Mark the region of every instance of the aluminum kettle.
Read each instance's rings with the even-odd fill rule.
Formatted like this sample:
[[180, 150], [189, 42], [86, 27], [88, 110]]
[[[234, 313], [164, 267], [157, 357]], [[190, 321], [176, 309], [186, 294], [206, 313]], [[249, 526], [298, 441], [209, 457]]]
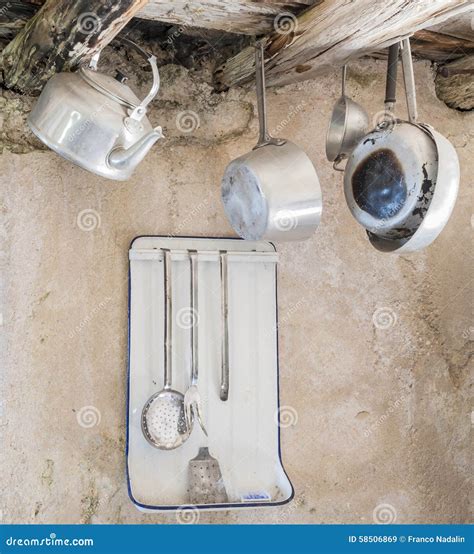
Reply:
[[148, 60], [152, 68], [153, 82], [150, 92], [141, 102], [134, 93], [125, 83], [126, 77], [119, 72], [115, 78], [97, 71], [100, 52], [93, 57], [88, 67], [82, 67], [75, 73], [57, 73], [46, 84], [28, 119], [29, 127], [39, 139], [58, 154], [92, 173], [114, 180], [126, 180], [158, 139], [163, 137], [161, 127], [153, 128], [146, 116], [147, 106], [156, 95], [159, 89], [160, 80], [155, 56], [149, 54], [128, 39], [121, 39], [132, 47]]

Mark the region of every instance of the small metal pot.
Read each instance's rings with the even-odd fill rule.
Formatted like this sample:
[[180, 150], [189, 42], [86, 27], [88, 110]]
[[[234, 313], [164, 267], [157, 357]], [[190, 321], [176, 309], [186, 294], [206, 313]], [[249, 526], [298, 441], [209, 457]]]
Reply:
[[401, 238], [393, 240], [387, 240], [376, 234], [369, 232], [367, 234], [372, 245], [379, 250], [386, 252], [406, 253], [420, 250], [431, 244], [438, 236], [444, 228], [452, 213], [457, 198], [460, 178], [460, 168], [457, 154], [452, 144], [442, 135], [429, 126], [423, 125], [432, 137], [436, 147], [438, 162], [437, 178], [432, 196], [423, 218], [415, 232], [407, 238]]
[[313, 234], [320, 222], [322, 207], [322, 199], [319, 181], [315, 168], [306, 153], [290, 141], [274, 138], [267, 132], [265, 101], [265, 81], [263, 57], [263, 46], [259, 45], [256, 50], [256, 74], [258, 109], [260, 133], [258, 142], [252, 151], [234, 160], [227, 166], [222, 181], [222, 199], [227, 216], [234, 230], [243, 238], [249, 240], [279, 240], [283, 241], [307, 239]]
[[347, 203], [355, 219], [370, 232], [387, 239], [402, 239], [412, 235], [418, 227], [423, 217], [427, 200], [433, 189], [432, 185], [436, 178], [437, 170], [436, 150], [434, 142], [427, 133], [413, 122], [396, 119], [393, 110], [396, 100], [396, 91], [399, 44], [395, 44], [390, 47], [388, 60], [384, 118], [377, 127], [363, 138], [353, 151], [346, 166], [344, 181], [344, 190]]
[[334, 162], [333, 168], [340, 171], [344, 170], [337, 165], [344, 159], [347, 158], [360, 139], [365, 135], [369, 127], [369, 120], [368, 115], [364, 108], [345, 95], [345, 88], [347, 69], [345, 65], [342, 72], [342, 91], [341, 96], [334, 106], [329, 127], [327, 132], [326, 143], [326, 156], [328, 160]]
[[371, 244], [379, 250], [387, 252], [403, 252], [416, 251], [429, 245], [443, 229], [451, 214], [457, 195], [459, 183], [459, 162], [454, 148], [447, 139], [427, 125], [418, 123], [413, 69], [409, 39], [404, 39], [401, 44], [403, 69], [409, 121], [401, 121], [393, 117], [391, 110], [395, 101], [396, 71], [398, 55], [398, 44], [390, 48], [387, 76], [387, 84], [385, 105], [388, 117], [373, 131], [361, 140], [350, 156], [345, 170], [344, 189], [347, 203], [356, 220], [366, 228]]

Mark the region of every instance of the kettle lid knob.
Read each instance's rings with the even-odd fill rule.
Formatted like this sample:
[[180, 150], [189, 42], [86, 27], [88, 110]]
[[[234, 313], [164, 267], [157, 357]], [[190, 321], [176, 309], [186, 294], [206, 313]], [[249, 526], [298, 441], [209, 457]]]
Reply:
[[116, 73], [114, 77], [115, 79], [116, 80], [121, 83], [125, 83], [128, 79], [128, 77], [119, 70], [116, 70]]

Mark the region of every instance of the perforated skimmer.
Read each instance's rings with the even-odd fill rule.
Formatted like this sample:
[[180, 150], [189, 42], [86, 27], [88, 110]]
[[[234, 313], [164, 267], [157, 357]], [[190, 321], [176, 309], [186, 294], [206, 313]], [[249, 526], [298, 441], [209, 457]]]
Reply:
[[171, 266], [171, 255], [169, 250], [164, 250], [164, 273], [165, 311], [164, 318], [165, 322], [164, 331], [164, 388], [150, 397], [143, 408], [141, 420], [143, 434], [151, 445], [162, 450], [172, 450], [182, 445], [190, 437], [190, 429], [186, 422], [184, 406], [184, 395], [172, 388], [172, 328], [173, 324], [172, 313]]

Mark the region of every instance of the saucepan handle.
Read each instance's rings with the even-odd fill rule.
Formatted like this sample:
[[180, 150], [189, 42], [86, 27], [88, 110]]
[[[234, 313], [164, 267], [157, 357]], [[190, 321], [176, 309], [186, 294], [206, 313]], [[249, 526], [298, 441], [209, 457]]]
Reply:
[[399, 44], [398, 42], [390, 46], [388, 55], [387, 68], [387, 75], [385, 97], [385, 108], [387, 112], [392, 112], [396, 101], [396, 95], [397, 75], [399, 51]]
[[345, 159], [345, 156], [339, 155], [338, 155], [334, 161], [333, 164], [333, 169], [337, 171], [343, 172], [345, 171], [345, 167], [341, 167], [339, 164]]
[[341, 96], [345, 96], [346, 81], [347, 75], [347, 65], [344, 65], [342, 69], [342, 75], [341, 92]]
[[254, 149], [270, 144], [281, 146], [287, 142], [285, 140], [272, 137], [268, 131], [267, 127], [266, 112], [265, 81], [264, 54], [264, 49], [263, 42], [261, 41], [256, 44], [255, 62], [256, 68], [256, 80], [257, 102], [259, 125], [259, 136], [257, 144]]
[[416, 123], [418, 115], [417, 110], [416, 94], [412, 59], [410, 43], [410, 39], [408, 37], [402, 41], [401, 45], [402, 49], [401, 53], [402, 61], [402, 67], [404, 79], [408, 115], [410, 123]]

